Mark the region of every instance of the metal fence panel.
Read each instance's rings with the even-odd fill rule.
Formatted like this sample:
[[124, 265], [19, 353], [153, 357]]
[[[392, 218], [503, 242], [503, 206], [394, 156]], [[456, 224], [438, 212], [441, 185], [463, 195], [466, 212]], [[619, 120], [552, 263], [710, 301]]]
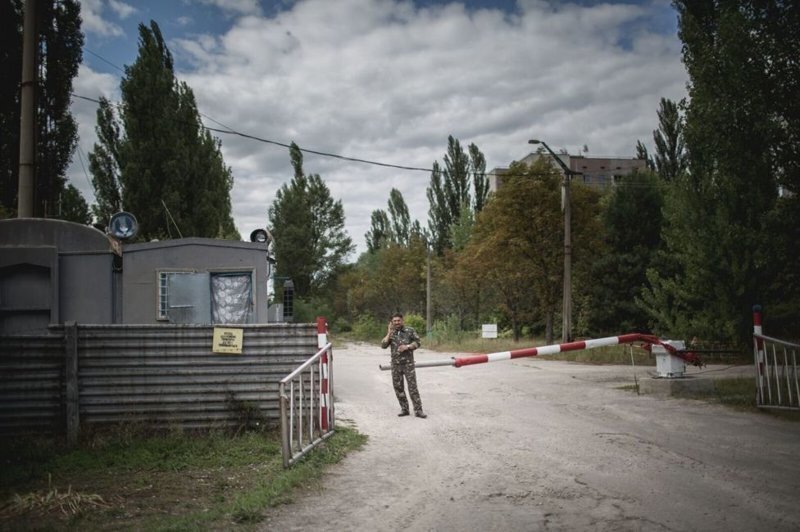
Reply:
[[762, 408], [773, 408], [800, 409], [800, 381], [798, 377], [798, 353], [800, 345], [758, 334], [754, 334], [754, 358], [757, 374], [757, 388], [756, 393], [757, 405]]
[[[187, 325], [77, 325], [77, 412], [81, 427], [126, 423], [140, 423], [147, 426], [173, 426], [187, 428], [235, 427], [257, 423], [277, 423], [279, 418], [279, 380], [317, 351], [317, 334], [313, 324], [244, 325], [242, 354], [217, 354], [212, 352], [213, 326]], [[19, 434], [27, 432], [64, 432], [66, 424], [64, 418], [67, 384], [65, 380], [65, 327], [54, 327], [47, 336], [0, 338], [0, 431], [6, 434]]]
[[64, 421], [62, 395], [64, 376], [64, 340], [61, 334], [31, 336], [10, 336], [0, 337], [0, 435], [59, 432], [64, 429]]

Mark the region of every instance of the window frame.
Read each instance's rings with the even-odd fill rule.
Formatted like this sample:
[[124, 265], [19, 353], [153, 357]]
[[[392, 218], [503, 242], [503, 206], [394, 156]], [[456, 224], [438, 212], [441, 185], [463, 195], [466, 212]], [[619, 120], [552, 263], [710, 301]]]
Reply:
[[156, 287], [155, 308], [156, 320], [160, 322], [169, 322], [168, 308], [169, 296], [168, 284], [166, 282], [170, 274], [192, 274], [197, 273], [197, 270], [191, 269], [156, 269]]

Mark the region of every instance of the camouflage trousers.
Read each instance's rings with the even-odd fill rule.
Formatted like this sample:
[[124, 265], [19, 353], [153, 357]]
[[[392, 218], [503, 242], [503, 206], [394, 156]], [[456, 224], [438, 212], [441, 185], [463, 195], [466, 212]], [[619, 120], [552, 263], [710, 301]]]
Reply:
[[393, 385], [396, 396], [403, 411], [409, 411], [409, 406], [405, 391], [404, 382], [404, 378], [408, 385], [408, 390], [415, 412], [422, 412], [422, 406], [417, 385], [413, 354], [402, 353], [392, 357], [392, 369], [391, 369]]

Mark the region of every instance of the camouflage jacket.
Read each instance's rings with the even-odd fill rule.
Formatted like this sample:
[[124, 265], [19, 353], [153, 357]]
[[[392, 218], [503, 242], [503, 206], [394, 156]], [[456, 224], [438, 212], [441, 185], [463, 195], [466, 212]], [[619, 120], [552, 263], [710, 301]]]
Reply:
[[[420, 347], [421, 343], [420, 338], [414, 329], [404, 325], [400, 330], [396, 330], [391, 333], [388, 342], [381, 341], [381, 347], [384, 348], [391, 346], [391, 355], [393, 358], [399, 355], [401, 356], [405, 354], [412, 355], [414, 350]], [[411, 351], [407, 351], [402, 353], [398, 353], [398, 347], [401, 345], [406, 345], [414, 343], [415, 345]]]

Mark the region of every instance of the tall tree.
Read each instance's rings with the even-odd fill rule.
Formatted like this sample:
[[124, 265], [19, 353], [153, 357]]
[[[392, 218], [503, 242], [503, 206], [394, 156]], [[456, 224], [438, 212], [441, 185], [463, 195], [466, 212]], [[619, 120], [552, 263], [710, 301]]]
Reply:
[[298, 145], [293, 142], [290, 148], [290, 156], [295, 175], [290, 182], [282, 186], [269, 210], [269, 219], [276, 242], [277, 276], [292, 279], [298, 297], [307, 297], [316, 295], [328, 285], [343, 265], [346, 258], [354, 247], [344, 227], [345, 221], [343, 208], [340, 200], [334, 201], [327, 186], [318, 174], [305, 175], [303, 168], [303, 157]]
[[[36, 140], [35, 147], [34, 217], [58, 217], [59, 201], [66, 189], [66, 172], [77, 143], [77, 125], [70, 111], [72, 84], [82, 58], [83, 35], [81, 31], [80, 5], [77, 0], [47, 0], [37, 2], [37, 25], [38, 33], [36, 59], [38, 68], [35, 101]], [[6, 0], [0, 4], [0, 128], [0, 205], [7, 214], [16, 211], [19, 168], [20, 87], [21, 75], [23, 4], [18, 0]]]
[[683, 136], [683, 123], [676, 103], [666, 98], [662, 98], [657, 113], [659, 121], [659, 129], [652, 131], [656, 150], [654, 160], [655, 171], [666, 181], [674, 181], [687, 170], [687, 162]]
[[386, 211], [378, 209], [371, 212], [371, 225], [369, 230], [365, 235], [367, 247], [369, 253], [374, 253], [378, 250], [388, 245], [391, 241], [392, 229]]
[[487, 201], [489, 192], [489, 181], [486, 172], [486, 162], [483, 154], [473, 142], [468, 148], [469, 152], [471, 169], [473, 177], [474, 193], [474, 197], [473, 210], [476, 214], [481, 212]]
[[643, 299], [650, 309], [659, 331], [680, 337], [735, 338], [745, 339], [750, 332], [750, 305], [761, 300], [770, 284], [767, 267], [771, 251], [764, 213], [771, 212], [777, 197], [777, 183], [798, 173], [797, 142], [796, 100], [785, 101], [784, 84], [798, 88], [799, 66], [791, 51], [797, 51], [798, 10], [794, 2], [678, 1], [673, 2], [679, 14], [679, 35], [683, 43], [683, 58], [690, 80], [684, 130], [690, 171], [673, 183], [666, 198], [664, 239], [673, 271], [651, 271], [648, 276], [652, 286]]
[[655, 170], [655, 165], [653, 160], [650, 156], [647, 147], [639, 140], [637, 140], [637, 144], [635, 150], [636, 154], [634, 158], [644, 160], [646, 161], [646, 168], [651, 170]]
[[122, 100], [118, 120], [109, 103], [103, 101], [98, 112], [98, 143], [90, 156], [90, 162], [97, 201], [94, 211], [99, 216], [107, 217], [121, 202], [122, 208], [136, 215], [140, 225], [140, 239], [196, 236], [240, 239], [231, 215], [230, 191], [234, 182], [231, 170], [224, 163], [219, 142], [202, 125], [193, 92], [189, 86], [175, 78], [172, 56], [156, 23], [151, 21], [150, 26], [139, 24], [139, 51], [135, 62], [126, 68], [121, 84]]
[[[452, 247], [452, 225], [461, 219], [461, 212], [463, 208], [479, 210], [483, 208], [488, 194], [488, 180], [485, 175], [485, 157], [474, 144], [469, 146], [469, 155], [464, 151], [459, 140], [450, 135], [448, 139], [448, 147], [444, 159], [444, 165], [440, 166], [438, 162], [434, 162], [430, 185], [426, 191], [429, 202], [429, 227], [433, 249], [440, 255], [447, 249]], [[473, 205], [470, 191], [471, 176], [473, 176], [476, 197]]]
[[79, 190], [71, 184], [67, 184], [64, 190], [59, 197], [56, 214], [58, 218], [86, 225], [92, 223], [92, 218], [88, 204], [81, 194]]
[[428, 225], [431, 236], [433, 249], [440, 255], [446, 247], [448, 243], [447, 237], [451, 220], [449, 211], [447, 207], [446, 193], [444, 188], [441, 169], [438, 162], [434, 161], [433, 165], [430, 184], [426, 192], [429, 204], [429, 214]]
[[99, 142], [94, 144], [93, 151], [89, 153], [88, 157], [93, 186], [97, 203], [92, 206], [92, 211], [99, 223], [107, 223], [114, 214], [122, 210], [122, 204], [123, 192], [120, 180], [120, 145], [121, 139], [119, 122], [109, 101], [101, 96], [97, 114], [97, 124], [95, 128]]
[[510, 176], [478, 216], [474, 229], [474, 237], [463, 252], [472, 259], [468, 263], [480, 268], [473, 273], [480, 276], [499, 294], [500, 308], [511, 324], [516, 340], [520, 335], [523, 324], [532, 324], [538, 316], [547, 323], [548, 340], [552, 341], [552, 326], [560, 297], [563, 274], [563, 233], [552, 228], [562, 227], [559, 203], [560, 178], [557, 172], [544, 162], [538, 161], [532, 167], [514, 162], [509, 169]]
[[393, 187], [390, 193], [388, 204], [388, 211], [389, 215], [392, 239], [395, 243], [406, 246], [409, 242], [411, 227], [411, 223], [409, 211], [401, 192]]
[[663, 196], [660, 179], [653, 171], [643, 170], [623, 177], [612, 189], [602, 214], [606, 251], [598, 256], [592, 264], [592, 281], [589, 286], [590, 304], [588, 323], [589, 334], [593, 336], [608, 336], [630, 331], [646, 331], [649, 327], [647, 316], [637, 305], [636, 301], [647, 282], [646, 273], [655, 258], [661, 242]]

